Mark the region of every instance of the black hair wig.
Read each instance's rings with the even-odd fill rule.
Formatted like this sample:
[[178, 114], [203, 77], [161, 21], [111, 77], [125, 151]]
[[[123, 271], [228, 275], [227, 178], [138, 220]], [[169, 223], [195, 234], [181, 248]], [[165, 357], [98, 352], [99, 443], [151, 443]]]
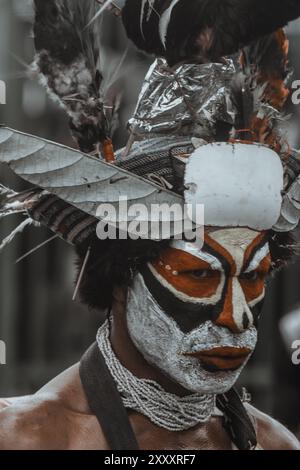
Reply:
[[115, 286], [129, 286], [134, 274], [145, 264], [157, 258], [162, 251], [169, 245], [169, 241], [156, 242], [149, 240], [107, 240], [103, 241], [94, 236], [91, 240], [77, 247], [78, 260], [77, 264], [79, 273], [83, 264], [88, 249], [90, 246], [90, 253], [87, 264], [85, 268], [79, 291], [81, 301], [86, 304], [91, 308], [103, 310], [111, 307], [113, 300], [113, 290]]

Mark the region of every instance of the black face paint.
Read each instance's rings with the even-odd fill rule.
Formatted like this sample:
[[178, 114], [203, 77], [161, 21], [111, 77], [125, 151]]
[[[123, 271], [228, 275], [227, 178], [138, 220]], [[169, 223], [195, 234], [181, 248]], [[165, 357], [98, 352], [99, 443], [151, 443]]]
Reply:
[[[214, 305], [196, 304], [182, 301], [175, 296], [155, 278], [148, 266], [145, 266], [141, 271], [145, 284], [152, 296], [166, 314], [175, 321], [178, 326], [183, 333], [188, 333], [207, 321], [216, 321], [223, 309], [228, 283], [226, 280], [220, 301]], [[263, 307], [264, 301], [262, 301], [250, 309], [254, 320], [254, 324], [257, 328], [259, 318]], [[243, 324], [245, 330], [249, 325], [249, 319], [247, 324]]]
[[[184, 301], [177, 297], [155, 277], [149, 266], [144, 266], [141, 270], [141, 274], [148, 289], [155, 300], [166, 314], [175, 321], [178, 326], [183, 333], [188, 333], [207, 321], [211, 321], [216, 322], [223, 310], [227, 292], [228, 292], [228, 287], [231, 268], [227, 260], [223, 257], [219, 253], [206, 243], [201, 250], [217, 258], [220, 262], [225, 276], [225, 280], [220, 299], [214, 304], [209, 304], [201, 303], [201, 297], [197, 304], [192, 302]], [[249, 307], [253, 320], [253, 324], [257, 327], [259, 318], [264, 304], [264, 299], [252, 307]], [[256, 253], [267, 242], [264, 238], [255, 249], [243, 268], [244, 271], [248, 268]], [[242, 322], [243, 329], [246, 330], [250, 325], [250, 320], [244, 311]]]

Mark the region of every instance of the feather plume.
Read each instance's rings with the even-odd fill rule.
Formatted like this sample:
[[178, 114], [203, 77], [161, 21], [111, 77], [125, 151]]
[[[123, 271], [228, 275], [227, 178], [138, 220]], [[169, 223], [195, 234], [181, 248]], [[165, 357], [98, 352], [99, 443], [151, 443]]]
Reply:
[[112, 10], [114, 6], [113, 4], [113, 0], [106, 0], [100, 1], [102, 0], [96, 0], [96, 2], [102, 6], [100, 8], [89, 21], [86, 26], [87, 27], [88, 27], [96, 20], [97, 20], [104, 11]]
[[240, 59], [242, 70], [242, 74], [237, 77], [237, 81], [233, 87], [234, 95], [237, 102], [237, 108], [241, 111], [239, 122], [237, 126], [240, 139], [258, 142], [268, 145], [279, 153], [284, 153], [286, 146], [284, 140], [279, 131], [280, 123], [284, 118], [283, 109], [289, 94], [289, 80], [291, 75], [288, 65], [288, 41], [283, 29], [276, 32], [258, 41], [244, 50]]
[[143, 31], [143, 23], [146, 18], [147, 23], [149, 21], [154, 9], [155, 0], [142, 0], [141, 6], [140, 19], [140, 30], [144, 39], [145, 39]]
[[38, 72], [44, 85], [52, 98], [58, 102], [68, 115], [71, 132], [81, 150], [87, 153], [99, 153], [99, 147], [108, 148], [112, 155], [111, 141], [114, 112], [119, 104], [119, 93], [112, 93], [110, 87], [116, 86], [107, 79], [107, 71], [111, 69], [105, 62], [101, 48], [100, 39], [101, 21], [99, 17], [89, 26], [97, 11], [97, 4], [92, 0], [47, 0], [35, 0], [36, 15], [34, 28], [36, 53], [34, 64], [34, 70]]
[[94, 0], [104, 8], [98, 11], [96, 15], [96, 18], [100, 15], [105, 11], [109, 11], [113, 13], [116, 16], [121, 16], [121, 14], [122, 8], [125, 2], [125, 0]]
[[7, 188], [0, 183], [0, 219], [10, 215], [22, 213], [23, 214], [27, 214], [27, 213], [39, 198], [43, 190], [36, 188], [17, 193], [12, 190]]
[[6, 187], [0, 183], [0, 208], [1, 206], [2, 200], [6, 198], [8, 194], [15, 194], [13, 193], [15, 192], [10, 189]]
[[26, 227], [35, 223], [32, 218], [27, 218], [14, 229], [0, 244], [0, 252], [13, 241], [16, 235], [23, 232], [23, 231]]
[[172, 1], [170, 5], [162, 14], [160, 18], [159, 25], [159, 32], [161, 41], [165, 49], [166, 49], [166, 43], [167, 39], [168, 29], [170, 23], [173, 10], [179, 0], [172, 0]]

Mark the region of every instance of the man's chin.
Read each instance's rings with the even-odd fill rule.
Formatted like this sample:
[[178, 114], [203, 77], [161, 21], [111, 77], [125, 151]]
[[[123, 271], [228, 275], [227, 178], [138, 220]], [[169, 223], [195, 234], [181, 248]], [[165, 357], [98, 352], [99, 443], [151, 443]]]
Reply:
[[229, 391], [236, 383], [244, 367], [244, 364], [237, 369], [220, 370], [212, 366], [202, 367], [200, 372], [198, 371], [191, 374], [177, 374], [177, 377], [172, 379], [191, 393], [214, 394], [223, 394]]
[[214, 394], [223, 394], [229, 391], [235, 384], [244, 368], [248, 362], [253, 352], [253, 348], [244, 348], [243, 355], [240, 351], [228, 351], [229, 348], [219, 351], [220, 347], [218, 350], [213, 350], [206, 354], [186, 354], [182, 357], [180, 362], [176, 364], [177, 371], [173, 370], [173, 381], [176, 376], [176, 382], [193, 393]]

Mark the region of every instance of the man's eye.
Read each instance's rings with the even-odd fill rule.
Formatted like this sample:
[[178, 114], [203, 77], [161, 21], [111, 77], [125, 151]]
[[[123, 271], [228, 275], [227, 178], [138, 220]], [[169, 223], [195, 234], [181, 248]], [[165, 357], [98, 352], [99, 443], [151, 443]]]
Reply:
[[248, 273], [244, 273], [240, 275], [240, 279], [244, 279], [250, 281], [256, 281], [263, 276], [262, 275], [260, 272], [256, 271], [252, 271]]
[[198, 280], [203, 279], [205, 279], [209, 277], [212, 277], [212, 271], [210, 270], [195, 270], [193, 271], [188, 272], [188, 273], [191, 277]]

